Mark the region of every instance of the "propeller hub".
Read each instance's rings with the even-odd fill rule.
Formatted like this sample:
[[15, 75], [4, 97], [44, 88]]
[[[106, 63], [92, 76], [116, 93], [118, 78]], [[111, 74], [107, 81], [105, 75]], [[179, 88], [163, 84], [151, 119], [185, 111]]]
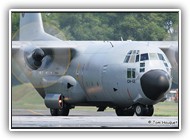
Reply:
[[37, 48], [33, 50], [32, 53], [28, 53], [30, 54], [26, 56], [27, 65], [33, 70], [36, 70], [41, 67], [43, 58], [45, 57], [45, 54], [43, 50], [39, 48]]

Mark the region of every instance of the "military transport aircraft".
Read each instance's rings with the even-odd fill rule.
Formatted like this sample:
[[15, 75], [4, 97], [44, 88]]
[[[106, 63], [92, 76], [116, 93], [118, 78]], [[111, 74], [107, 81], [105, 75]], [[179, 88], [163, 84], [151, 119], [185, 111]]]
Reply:
[[137, 116], [152, 116], [154, 112], [154, 105], [162, 101], [166, 94], [170, 91], [172, 80], [178, 83], [178, 42], [168, 41], [170, 42], [138, 41], [63, 41], [53, 36], [48, 34], [44, 31], [42, 19], [40, 13], [20, 13], [20, 28], [19, 41], [12, 41], [12, 73], [18, 78], [27, 77], [34, 87], [44, 100], [46, 107], [49, 108], [52, 116], [66, 116], [69, 114], [69, 110], [77, 106], [95, 106], [99, 109], [96, 111], [103, 111], [108, 107], [113, 108], [118, 116], [133, 116], [135, 112]]

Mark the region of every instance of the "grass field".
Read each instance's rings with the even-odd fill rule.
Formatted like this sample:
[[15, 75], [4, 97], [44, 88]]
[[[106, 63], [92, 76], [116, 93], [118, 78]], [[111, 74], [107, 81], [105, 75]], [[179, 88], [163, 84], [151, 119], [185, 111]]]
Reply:
[[[12, 109], [47, 109], [42, 98], [41, 97], [32, 86], [31, 84], [26, 84], [24, 85], [20, 85], [12, 87]], [[170, 102], [163, 102], [156, 104], [154, 107], [154, 116], [178, 116], [178, 103]], [[98, 109], [95, 107], [77, 107], [74, 109], [83, 110], [92, 110], [96, 111]], [[113, 109], [109, 108], [105, 110], [108, 111], [114, 111]]]
[[46, 109], [46, 107], [42, 98], [32, 86], [31, 84], [22, 84], [24, 85], [13, 86], [12, 89], [12, 108], [15, 109]]
[[179, 112], [178, 114], [178, 103], [172, 102], [162, 102], [160, 103], [159, 103], [154, 106], [154, 110], [155, 110], [154, 116], [178, 116]]

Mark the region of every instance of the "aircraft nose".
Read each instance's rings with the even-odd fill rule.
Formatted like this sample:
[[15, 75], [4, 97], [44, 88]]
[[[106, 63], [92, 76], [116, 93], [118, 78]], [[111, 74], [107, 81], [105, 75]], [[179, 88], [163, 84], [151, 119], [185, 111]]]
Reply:
[[148, 98], [152, 100], [156, 100], [163, 96], [164, 93], [169, 89], [170, 85], [169, 76], [165, 71], [159, 70], [152, 70], [146, 73], [142, 76], [140, 82], [141, 80], [141, 86], [144, 93]]

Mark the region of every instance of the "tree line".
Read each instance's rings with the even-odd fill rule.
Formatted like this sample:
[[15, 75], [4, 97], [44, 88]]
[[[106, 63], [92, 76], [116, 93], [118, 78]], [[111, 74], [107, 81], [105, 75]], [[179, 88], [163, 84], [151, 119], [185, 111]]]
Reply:
[[[179, 16], [178, 12], [89, 12], [69, 12], [67, 13], [42, 13], [43, 20], [45, 31], [51, 34], [56, 36], [61, 39], [66, 40], [121, 40], [121, 38], [124, 40], [148, 41], [178, 40], [179, 20]], [[16, 39], [18, 35], [19, 23], [19, 13], [12, 13], [11, 19], [12, 25], [12, 38]]]

